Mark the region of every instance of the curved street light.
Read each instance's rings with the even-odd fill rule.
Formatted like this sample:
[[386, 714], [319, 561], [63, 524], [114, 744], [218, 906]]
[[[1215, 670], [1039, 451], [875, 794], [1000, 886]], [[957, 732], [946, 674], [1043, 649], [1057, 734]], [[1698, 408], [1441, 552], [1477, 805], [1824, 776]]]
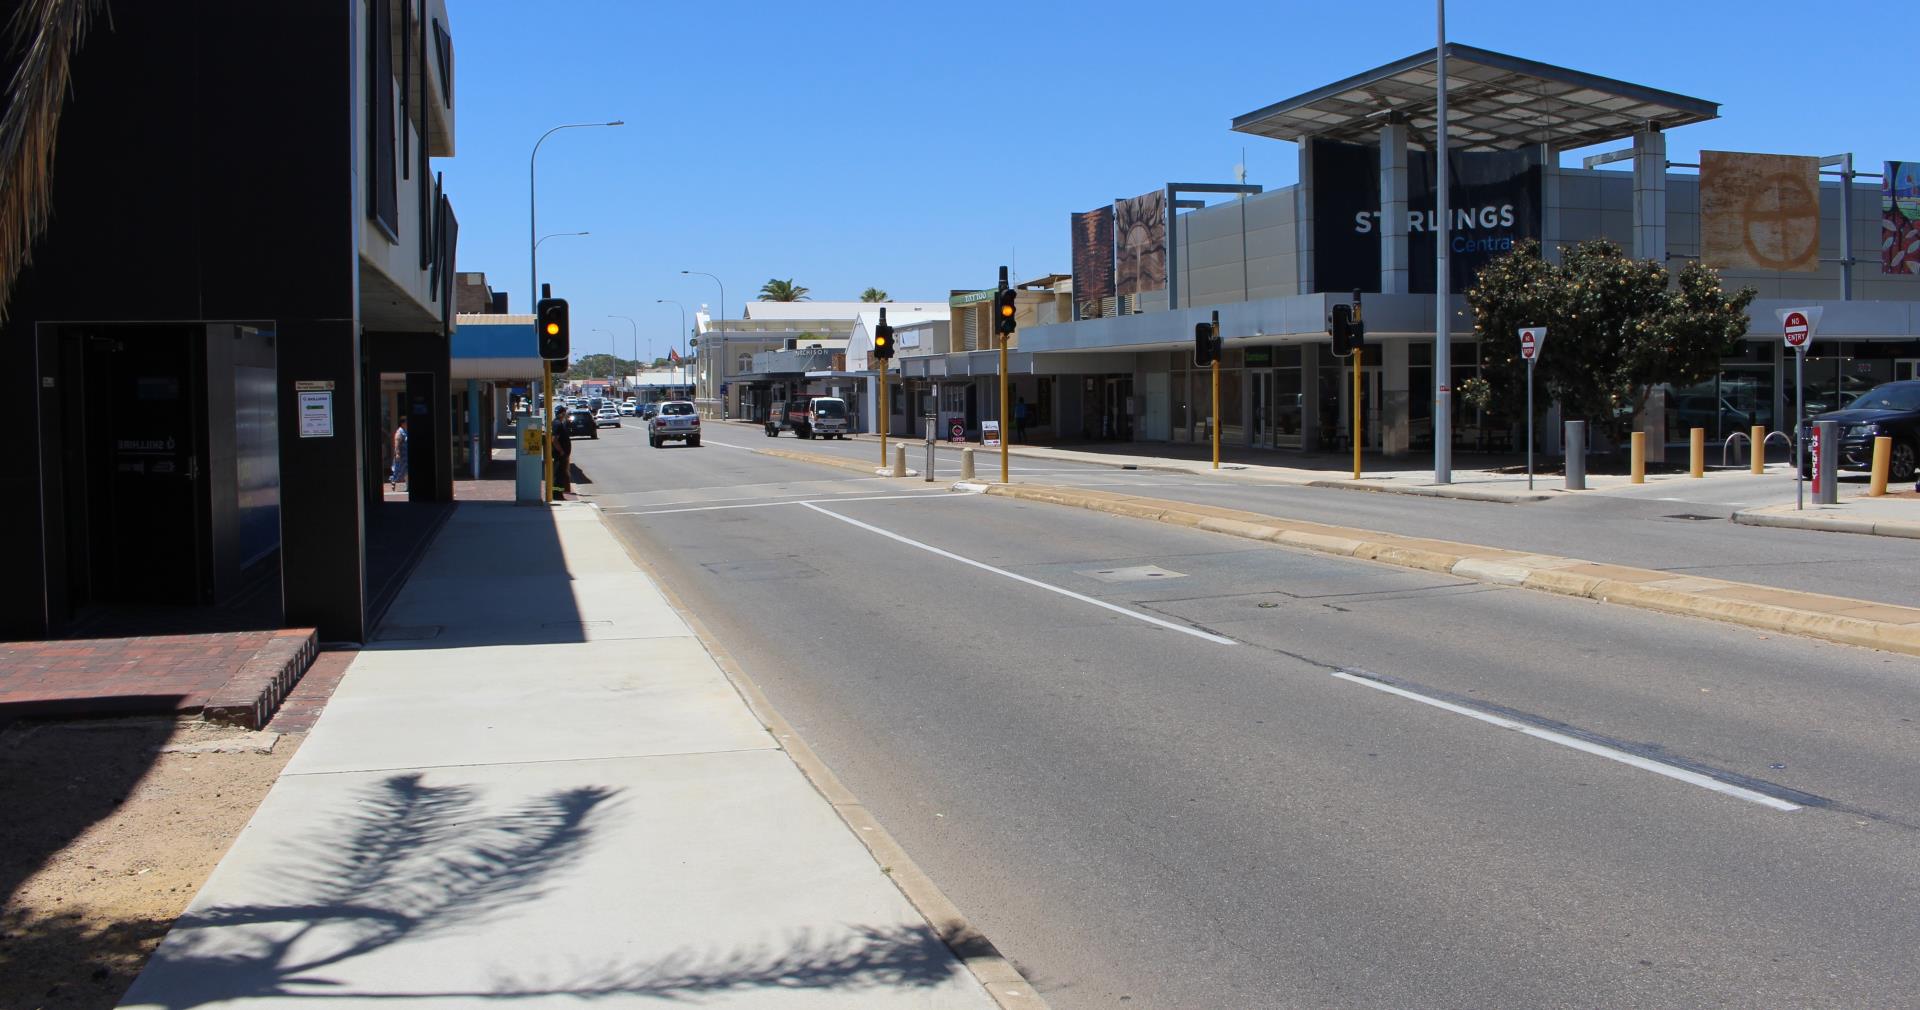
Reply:
[[[683, 269], [680, 273], [684, 275], [695, 274], [707, 277], [714, 280], [719, 287], [720, 293], [720, 354], [724, 355], [726, 350], [725, 339], [725, 294], [723, 282], [715, 275], [710, 273]], [[724, 402], [719, 409], [721, 417], [725, 415]], [[708, 386], [712, 386], [711, 376], [708, 376]], [[709, 392], [711, 398], [714, 392], [710, 387]], [[721, 360], [718, 358], [710, 358], [709, 361]]]
[[588, 231], [577, 231], [579, 232], [556, 233], [550, 233], [539, 238], [534, 244], [535, 251], [539, 246], [547, 240], [554, 237], [567, 237], [586, 236], [591, 233]]

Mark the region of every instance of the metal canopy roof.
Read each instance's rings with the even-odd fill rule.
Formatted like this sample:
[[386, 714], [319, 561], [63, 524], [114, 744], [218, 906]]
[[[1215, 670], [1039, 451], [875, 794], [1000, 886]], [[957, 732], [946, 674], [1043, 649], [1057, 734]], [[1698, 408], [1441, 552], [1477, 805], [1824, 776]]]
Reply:
[[[1513, 150], [1541, 143], [1564, 151], [1629, 137], [1649, 124], [1665, 129], [1718, 118], [1719, 104], [1455, 43], [1448, 43], [1448, 121], [1453, 149], [1473, 151]], [[1296, 142], [1311, 136], [1356, 143], [1377, 143], [1379, 128], [1396, 115], [1411, 126], [1411, 145], [1431, 149], [1436, 115], [1436, 54], [1431, 49], [1233, 119], [1232, 130]]]

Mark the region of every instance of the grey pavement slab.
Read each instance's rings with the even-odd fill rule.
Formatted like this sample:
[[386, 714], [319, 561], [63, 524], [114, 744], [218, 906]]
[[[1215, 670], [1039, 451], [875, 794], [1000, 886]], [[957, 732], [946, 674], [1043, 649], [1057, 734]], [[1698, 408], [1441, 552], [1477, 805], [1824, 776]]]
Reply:
[[[985, 1010], [994, 1003], [757, 720], [702, 644], [610, 535], [590, 504], [547, 509], [461, 507], [394, 604], [395, 619], [434, 631], [375, 645], [359, 655], [305, 744], [125, 997], [124, 1006], [145, 1008], [473, 1006], [555, 1007], [695, 1005], [726, 1008]], [[465, 551], [516, 557], [525, 564], [473, 578]], [[558, 634], [551, 622], [572, 614], [576, 627]], [[604, 635], [579, 622], [607, 621]]]

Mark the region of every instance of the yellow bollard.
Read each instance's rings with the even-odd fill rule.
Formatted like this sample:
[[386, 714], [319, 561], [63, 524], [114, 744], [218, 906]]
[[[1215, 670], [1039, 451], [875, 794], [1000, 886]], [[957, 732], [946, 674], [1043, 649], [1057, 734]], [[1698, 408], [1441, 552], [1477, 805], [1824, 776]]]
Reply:
[[1764, 473], [1765, 463], [1765, 426], [1752, 426], [1750, 433], [1750, 447], [1751, 473], [1758, 475]]
[[1644, 432], [1631, 432], [1630, 484], [1645, 484], [1645, 464], [1646, 436]]
[[1886, 435], [1874, 438], [1870, 488], [1868, 494], [1872, 497], [1885, 496], [1888, 482], [1892, 439]]
[[1695, 478], [1704, 478], [1705, 429], [1701, 427], [1695, 427], [1690, 430], [1690, 475]]

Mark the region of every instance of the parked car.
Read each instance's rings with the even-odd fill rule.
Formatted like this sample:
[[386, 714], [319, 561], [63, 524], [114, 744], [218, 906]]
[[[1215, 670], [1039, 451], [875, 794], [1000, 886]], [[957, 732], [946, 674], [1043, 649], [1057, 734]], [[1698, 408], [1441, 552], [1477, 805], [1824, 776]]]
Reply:
[[576, 437], [581, 436], [597, 439], [598, 426], [594, 414], [583, 408], [569, 410], [566, 419], [568, 433]]
[[[846, 439], [851, 429], [850, 414], [845, 399], [829, 396], [810, 396], [784, 401], [784, 427], [792, 429], [799, 438], [808, 439], [817, 437]], [[770, 420], [767, 433], [771, 437], [777, 437], [777, 430]]]
[[617, 407], [610, 403], [603, 403], [596, 415], [596, 425], [601, 427], [608, 426], [621, 427], [620, 413]]
[[[1808, 437], [1813, 422], [1830, 420], [1838, 423], [1839, 440], [1837, 468], [1847, 470], [1871, 470], [1873, 440], [1883, 435], [1892, 439], [1889, 470], [1889, 480], [1898, 484], [1914, 480], [1920, 453], [1920, 379], [1881, 384], [1858, 396], [1844, 409], [1821, 413], [1802, 423], [1801, 436]], [[1803, 455], [1802, 469], [1811, 474], [1811, 453]]]
[[659, 448], [667, 441], [682, 441], [692, 447], [699, 447], [701, 440], [700, 419], [693, 404], [687, 401], [669, 401], [659, 405], [658, 413], [649, 423], [649, 442], [652, 447]]

